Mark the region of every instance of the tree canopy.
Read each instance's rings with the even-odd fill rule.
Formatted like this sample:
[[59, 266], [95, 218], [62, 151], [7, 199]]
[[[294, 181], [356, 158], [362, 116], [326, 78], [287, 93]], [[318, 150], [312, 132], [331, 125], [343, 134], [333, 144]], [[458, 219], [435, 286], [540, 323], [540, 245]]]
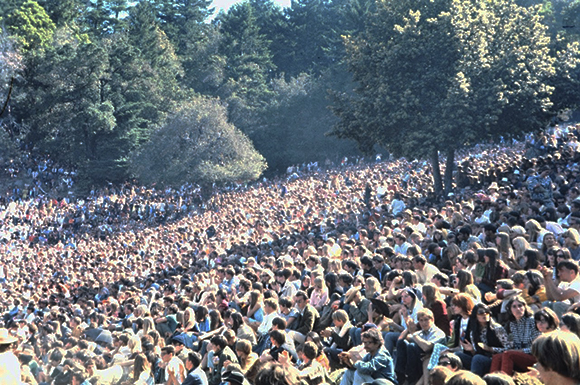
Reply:
[[180, 106], [152, 136], [149, 142], [133, 155], [131, 163], [135, 173], [144, 183], [158, 183], [163, 185], [178, 186], [188, 183], [214, 183], [243, 182], [256, 179], [267, 168], [264, 159], [253, 147], [249, 139], [240, 131], [227, 121], [226, 109], [215, 99], [199, 97]]
[[[0, 123], [10, 139], [76, 168], [84, 186], [121, 182], [139, 175], [152, 182], [133, 162], [146, 146], [151, 146], [170, 125], [168, 119], [203, 103], [222, 106], [208, 109], [224, 121], [244, 134], [244, 142], [266, 158], [269, 173], [281, 172], [298, 163], [333, 161], [360, 153], [352, 139], [366, 152], [387, 150], [398, 156], [432, 159], [435, 178], [440, 189], [439, 153], [447, 157], [446, 177], [451, 178], [454, 151], [464, 145], [516, 136], [543, 127], [553, 115], [580, 102], [577, 90], [580, 79], [577, 42], [578, 1], [550, 0], [295, 0], [285, 9], [273, 1], [243, 0], [215, 16], [212, 0], [129, 1], [117, 0], [0, 0], [0, 19], [4, 28], [0, 56], [0, 92], [12, 93]], [[239, 170], [195, 174], [201, 184], [231, 179], [243, 173]], [[247, 174], [257, 176], [254, 162], [249, 162]]]
[[[555, 58], [550, 53], [550, 39], [536, 9], [519, 6], [508, 0], [495, 0], [389, 1], [377, 2], [377, 10], [368, 17], [365, 32], [357, 37], [347, 37], [347, 62], [357, 84], [354, 94], [338, 94], [334, 110], [340, 119], [334, 130], [335, 135], [356, 140], [363, 151], [370, 151], [376, 143], [384, 146], [397, 156], [431, 158], [436, 186], [440, 190], [438, 154], [442, 151], [447, 157], [447, 181], [450, 188], [454, 151], [463, 146], [489, 140], [514, 137], [543, 128], [553, 113], [551, 98], [554, 88], [549, 84], [555, 77]], [[578, 55], [568, 55], [567, 65], [576, 67]]]

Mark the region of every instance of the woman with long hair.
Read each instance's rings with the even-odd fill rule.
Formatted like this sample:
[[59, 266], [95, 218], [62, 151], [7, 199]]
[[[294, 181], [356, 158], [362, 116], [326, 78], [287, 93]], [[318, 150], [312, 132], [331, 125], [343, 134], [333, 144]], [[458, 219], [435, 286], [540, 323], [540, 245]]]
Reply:
[[133, 379], [135, 385], [154, 385], [154, 380], [152, 372], [152, 366], [145, 355], [142, 353], [138, 353], [134, 359]]
[[481, 293], [478, 288], [474, 285], [474, 281], [471, 272], [464, 270], [459, 270], [456, 275], [457, 279], [456, 280], [457, 284], [455, 288], [459, 290], [459, 292], [466, 293], [473, 297], [474, 301], [477, 303], [481, 302]]
[[513, 374], [514, 370], [525, 371], [536, 362], [535, 358], [531, 355], [531, 346], [533, 342], [540, 334], [532, 313], [525, 301], [521, 296], [516, 296], [507, 301], [508, 317], [508, 323], [506, 328], [511, 342], [505, 352], [495, 355], [492, 360], [491, 372], [501, 371], [509, 375]]
[[522, 295], [528, 305], [532, 307], [532, 310], [537, 310], [542, 308], [542, 303], [548, 300], [544, 283], [544, 279], [542, 274], [537, 270], [530, 270], [525, 272], [523, 280], [524, 288]]
[[365, 281], [365, 297], [368, 299], [376, 298], [380, 296], [381, 292], [381, 285], [378, 279], [374, 277], [368, 277]]
[[249, 294], [249, 301], [248, 310], [246, 316], [250, 322], [257, 322], [261, 323], [263, 320], [265, 314], [263, 308], [263, 297], [261, 293], [256, 290], [252, 290]]
[[465, 344], [463, 352], [457, 353], [463, 364], [464, 368], [469, 369], [477, 375], [482, 376], [488, 373], [491, 365], [493, 355], [504, 352], [509, 344], [508, 335], [504, 327], [493, 320], [491, 316], [491, 311], [487, 305], [483, 304], [477, 304], [474, 308], [471, 314], [469, 324], [471, 344]]
[[577, 230], [573, 228], [569, 228], [564, 234], [564, 245], [569, 251], [572, 257], [572, 259], [576, 260], [580, 259], [580, 235]]
[[497, 280], [501, 279], [508, 278], [508, 270], [498, 258], [498, 251], [493, 248], [486, 248], [484, 252], [484, 260], [485, 266], [484, 273], [482, 277], [481, 282], [477, 285], [481, 292], [486, 293], [494, 290], [496, 285]]
[[252, 328], [245, 323], [244, 318], [239, 312], [233, 312], [230, 316], [226, 321], [227, 326], [231, 328], [236, 334], [236, 338], [239, 340], [248, 340], [252, 346], [255, 346], [257, 343], [256, 335]]
[[461, 250], [455, 243], [450, 243], [443, 251], [442, 258], [437, 264], [438, 269], [446, 274], [450, 274], [453, 272], [453, 268], [456, 264], [456, 260], [458, 259], [461, 254]]
[[496, 241], [498, 248], [499, 258], [504, 261], [508, 261], [514, 258], [514, 251], [511, 244], [511, 240], [509, 234], [504, 232], [500, 232], [496, 234]]
[[549, 251], [552, 247], [559, 246], [556, 237], [552, 232], [546, 234], [543, 238], [542, 245], [540, 250], [543, 256], [542, 261], [545, 261], [547, 257], [548, 249]]
[[469, 320], [475, 305], [472, 297], [465, 293], [459, 293], [454, 296], [451, 301], [451, 309], [453, 317], [453, 328], [452, 337], [448, 345], [452, 352], [458, 352], [463, 350], [470, 342]]
[[314, 287], [310, 297], [310, 304], [319, 312], [321, 312], [324, 306], [328, 305], [329, 299], [328, 290], [324, 281], [321, 277], [316, 277], [314, 280]]
[[448, 337], [451, 333], [450, 324], [447, 312], [447, 307], [440, 292], [438, 287], [432, 283], [427, 283], [422, 286], [422, 291], [424, 307], [429, 309], [433, 312], [435, 325], [445, 332]]

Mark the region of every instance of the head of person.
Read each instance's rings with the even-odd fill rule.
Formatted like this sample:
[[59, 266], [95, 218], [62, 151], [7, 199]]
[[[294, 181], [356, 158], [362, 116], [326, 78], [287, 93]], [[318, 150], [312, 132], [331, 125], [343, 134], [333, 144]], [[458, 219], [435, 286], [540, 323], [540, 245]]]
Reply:
[[560, 326], [563, 331], [567, 331], [575, 334], [580, 337], [580, 315], [575, 313], [569, 312], [563, 315]]
[[378, 351], [384, 342], [381, 332], [376, 328], [372, 328], [362, 333], [362, 342], [366, 351], [372, 354]]
[[175, 348], [171, 345], [167, 345], [169, 346], [166, 346], [161, 349], [161, 357], [164, 363], [165, 362], [169, 362], [175, 354]]
[[508, 316], [509, 321], [516, 321], [521, 319], [525, 317], [529, 317], [533, 314], [524, 299], [520, 296], [515, 296], [508, 300], [506, 308], [507, 308]]
[[433, 313], [430, 309], [424, 308], [417, 312], [417, 318], [420, 326], [423, 331], [428, 331], [433, 325], [434, 321], [434, 317]]
[[470, 295], [463, 293], [458, 293], [452, 298], [451, 303], [453, 312], [457, 315], [461, 315], [466, 317], [470, 316], [474, 307], [474, 303], [473, 299]]
[[549, 308], [546, 307], [541, 309], [534, 313], [534, 318], [536, 325], [537, 329], [542, 333], [549, 332], [558, 329], [560, 322], [555, 312]]
[[449, 379], [446, 385], [487, 385], [485, 381], [479, 376], [471, 372], [464, 370], [460, 370], [454, 375]]
[[307, 305], [309, 301], [309, 298], [305, 291], [298, 291], [295, 296], [294, 300], [295, 304], [298, 309], [303, 310]]
[[572, 282], [577, 278], [579, 270], [578, 264], [572, 260], [565, 260], [558, 263], [557, 266], [558, 276], [562, 282]]
[[483, 378], [487, 385], [515, 385], [513, 378], [504, 373], [498, 372], [494, 373], [486, 374]]
[[247, 340], [243, 339], [239, 339], [236, 343], [235, 349], [236, 351], [237, 356], [241, 358], [244, 357], [248, 357], [251, 353], [252, 348], [251, 343]]
[[270, 339], [273, 345], [277, 347], [279, 347], [286, 343], [286, 334], [284, 330], [272, 330], [269, 334]]
[[300, 382], [295, 370], [292, 370], [278, 363], [267, 363], [263, 368], [259, 370], [254, 381], [254, 385], [294, 385], [300, 383]]
[[200, 353], [193, 351], [192, 351], [188, 353], [188, 354], [185, 365], [187, 370], [189, 371], [194, 370], [199, 367], [200, 364], [202, 360]]
[[341, 327], [348, 322], [349, 318], [348, 314], [345, 310], [341, 309], [338, 310], [331, 315], [334, 326], [339, 327]]
[[481, 327], [488, 325], [491, 320], [491, 311], [488, 306], [482, 303], [480, 303], [475, 305], [472, 311], [470, 318], [473, 325], [477, 325], [478, 329], [481, 330]]
[[455, 354], [451, 352], [443, 352], [439, 358], [438, 363], [439, 366], [447, 367], [449, 369], [453, 372], [456, 372], [463, 369], [463, 365], [461, 359]]
[[562, 331], [555, 331], [540, 335], [532, 344], [532, 353], [537, 360], [536, 370], [538, 370], [540, 380], [546, 385], [555, 385], [572, 381], [577, 384], [580, 383], [580, 353], [580, 338], [570, 333]]
[[447, 367], [443, 366], [437, 366], [431, 370], [429, 374], [429, 385], [445, 385], [448, 379], [453, 376], [454, 372]]
[[212, 337], [210, 341], [213, 346], [215, 352], [219, 352], [225, 348], [228, 345], [227, 340], [224, 335], [217, 335], [213, 337]]

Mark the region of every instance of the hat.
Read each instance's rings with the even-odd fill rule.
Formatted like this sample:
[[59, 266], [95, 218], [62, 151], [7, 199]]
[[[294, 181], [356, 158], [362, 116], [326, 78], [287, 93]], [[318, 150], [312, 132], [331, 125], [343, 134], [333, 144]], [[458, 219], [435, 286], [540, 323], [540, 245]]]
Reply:
[[17, 338], [13, 336], [9, 335], [8, 329], [4, 328], [0, 328], [0, 344], [10, 344], [17, 341]]
[[389, 315], [389, 305], [385, 302], [381, 300], [374, 298], [370, 299], [370, 300], [373, 306], [373, 307], [377, 312], [378, 313], [388, 317]]
[[366, 382], [361, 385], [392, 385], [392, 382], [386, 379], [382, 378], [378, 379], [376, 379], [371, 382]]
[[373, 323], [367, 323], [362, 326], [362, 330], [363, 332], [367, 331], [371, 329], [377, 329], [377, 325]]
[[228, 382], [231, 384], [239, 385], [243, 385], [245, 380], [244, 376], [241, 372], [235, 371], [231, 371], [223, 374], [221, 378], [223, 383], [224, 382]]

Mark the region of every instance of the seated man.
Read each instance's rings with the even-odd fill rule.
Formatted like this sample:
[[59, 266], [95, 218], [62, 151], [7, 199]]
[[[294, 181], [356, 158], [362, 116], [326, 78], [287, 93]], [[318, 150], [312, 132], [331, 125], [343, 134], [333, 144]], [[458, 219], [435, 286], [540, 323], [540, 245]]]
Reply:
[[420, 379], [423, 372], [422, 360], [433, 350], [433, 346], [437, 343], [445, 343], [446, 334], [434, 324], [434, 316], [430, 309], [423, 309], [417, 312], [417, 316], [421, 330], [409, 335], [406, 330], [401, 336], [397, 343], [397, 360], [395, 369], [399, 383], [403, 383], [406, 378], [411, 385]]
[[395, 377], [393, 360], [389, 353], [385, 348], [383, 338], [380, 331], [374, 328], [367, 331], [362, 334], [362, 342], [367, 353], [360, 361], [352, 362], [349, 355], [345, 363], [348, 368], [342, 377], [341, 385], [360, 385], [366, 382], [372, 382], [376, 379], [385, 379], [395, 384], [397, 383]]
[[546, 293], [549, 300], [543, 303], [544, 306], [550, 308], [561, 318], [571, 304], [580, 302], [580, 280], [579, 267], [575, 261], [565, 260], [558, 263], [557, 267], [558, 275], [560, 279], [559, 285], [556, 285], [551, 271], [545, 267], [540, 268], [545, 280]]

